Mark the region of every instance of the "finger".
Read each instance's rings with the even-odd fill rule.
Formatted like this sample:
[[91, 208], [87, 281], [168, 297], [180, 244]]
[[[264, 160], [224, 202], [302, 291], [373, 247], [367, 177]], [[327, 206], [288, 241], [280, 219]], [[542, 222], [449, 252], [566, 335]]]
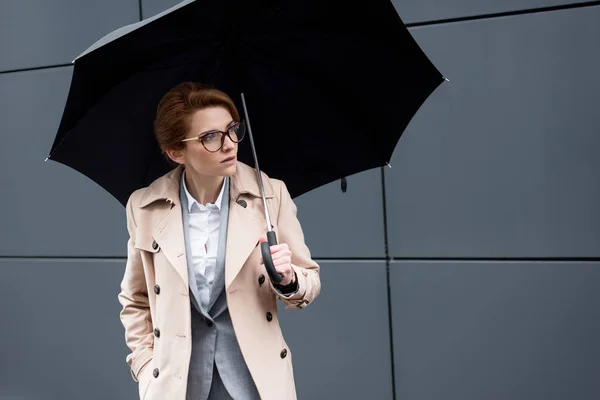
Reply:
[[272, 259], [274, 260], [286, 257], [291, 259], [291, 253], [288, 249], [288, 251], [283, 250], [275, 253], [273, 253], [271, 255]]
[[271, 252], [272, 253], [284, 250], [289, 250], [289, 246], [285, 243], [281, 243], [276, 245], [270, 246]]
[[288, 264], [284, 264], [282, 265], [275, 265], [275, 268], [277, 272], [281, 274], [285, 277], [291, 274], [291, 268]]
[[267, 242], [268, 240], [266, 236], [267, 235], [261, 235], [261, 237], [259, 239], [259, 243]]
[[273, 262], [275, 266], [286, 265], [292, 264], [291, 263], [291, 259], [288, 257], [280, 257], [282, 258], [274, 259], [273, 258]]
[[[288, 262], [291, 263], [291, 252], [279, 252], [277, 253], [271, 254], [271, 258], [274, 264], [276, 265], [280, 265], [282, 259], [284, 262]], [[259, 259], [259, 264], [263, 265], [264, 261], [264, 260], [261, 256]]]

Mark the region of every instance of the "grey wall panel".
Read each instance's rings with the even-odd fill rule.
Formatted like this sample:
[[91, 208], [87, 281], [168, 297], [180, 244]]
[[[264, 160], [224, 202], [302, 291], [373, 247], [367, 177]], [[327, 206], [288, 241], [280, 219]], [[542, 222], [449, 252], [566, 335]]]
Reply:
[[155, 15], [181, 2], [181, 0], [142, 0], [142, 6], [143, 18], [147, 18]]
[[507, 12], [573, 4], [585, 3], [587, 1], [581, 0], [505, 0], [501, 1], [493, 0], [457, 0], [453, 1], [433, 0], [392, 0], [393, 4], [405, 23], [411, 23], [446, 19]]
[[430, 257], [596, 257], [600, 255], [600, 187], [599, 172], [600, 124], [596, 108], [600, 101], [600, 53], [595, 51], [600, 33], [600, 7], [586, 8], [413, 29], [416, 40], [450, 81], [441, 86], [423, 106], [401, 139], [391, 161], [392, 169], [385, 169], [390, 250], [391, 256]]
[[106, 0], [102, 1], [86, 0], [27, 0], [2, 0], [0, 6], [0, 71], [69, 63], [79, 54], [101, 37], [120, 26], [136, 22], [139, 18], [138, 0]]
[[298, 207], [298, 217], [302, 225], [305, 235], [305, 239], [314, 257], [330, 257], [339, 258], [354, 257], [363, 258], [368, 257], [385, 258], [385, 245], [383, 225], [383, 206], [380, 169], [373, 169], [347, 178], [347, 193], [342, 193], [340, 181], [330, 183], [298, 197], [294, 200]]
[[[458, 0], [449, 2], [438, 0], [391, 0], [394, 6], [405, 23], [410, 23], [487, 14], [556, 6], [571, 4], [585, 3], [587, 1], [581, 0], [506, 0], [502, 1], [492, 0]], [[165, 10], [172, 6], [178, 4], [181, 0], [143, 0], [143, 17], [147, 18]]]
[[87, 178], [66, 166], [53, 161], [43, 162], [48, 154], [58, 126], [70, 83], [71, 67], [0, 75], [0, 134], [2, 138], [0, 149], [0, 185], [2, 192], [0, 199], [0, 218], [3, 222], [0, 226], [0, 255], [21, 256], [106, 256], [125, 255], [127, 235], [124, 208], [104, 190]]
[[600, 382], [597, 375], [600, 368], [600, 322], [596, 316], [600, 295], [596, 285], [600, 278], [600, 263], [418, 262], [393, 262], [391, 268], [393, 331], [397, 398], [405, 400], [470, 400], [493, 399], [528, 400], [586, 400], [600, 398]]
[[384, 262], [336, 262], [320, 261], [321, 268], [322, 292], [315, 302], [305, 309], [289, 310], [279, 309], [279, 317], [284, 335], [293, 355], [294, 371], [299, 399], [323, 400], [336, 399], [358, 400], [369, 399], [385, 400], [392, 398], [391, 367], [388, 322], [387, 316], [386, 269]]
[[119, 320], [120, 305], [117, 300], [125, 261], [106, 262], [79, 260], [33, 260], [24, 261], [0, 259], [0, 318], [3, 322], [0, 332], [0, 341], [3, 345], [0, 355], [0, 399], [48, 400], [111, 399], [136, 399], [138, 388], [131, 378], [125, 358], [129, 351], [125, 345], [124, 330]]

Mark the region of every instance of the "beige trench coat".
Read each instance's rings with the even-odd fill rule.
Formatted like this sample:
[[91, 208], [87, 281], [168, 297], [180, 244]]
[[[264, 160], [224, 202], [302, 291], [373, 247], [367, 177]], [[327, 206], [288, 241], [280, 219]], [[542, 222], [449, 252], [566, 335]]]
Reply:
[[[185, 400], [187, 377], [191, 352], [191, 308], [181, 208], [179, 202], [179, 184], [183, 167], [179, 166], [145, 188], [139, 189], [130, 196], [126, 209], [127, 225], [129, 234], [127, 263], [118, 299], [122, 306], [120, 318], [125, 330], [126, 343], [132, 352], [126, 357], [133, 379], [139, 383], [140, 398], [148, 400]], [[292, 364], [292, 353], [282, 335], [277, 314], [276, 299], [281, 299], [286, 305], [286, 309], [301, 309], [311, 304], [320, 293], [319, 265], [313, 260], [304, 240], [303, 232], [296, 216], [296, 208], [283, 181], [270, 179], [263, 172], [263, 181], [272, 222], [279, 242], [288, 244], [292, 253], [292, 263], [297, 275], [299, 286], [297, 293], [286, 298], [275, 291], [263, 266], [259, 263], [260, 253], [259, 238], [266, 233], [266, 219], [255, 170], [249, 166], [238, 162], [236, 174], [230, 179], [230, 199], [225, 272], [225, 286], [227, 302], [233, 325], [242, 353], [262, 399], [269, 400], [297, 399]], [[274, 316], [270, 322], [265, 318], [268, 311]], [[154, 328], [160, 328], [160, 337], [155, 337]], [[159, 371], [158, 377], [154, 377], [155, 368]]]

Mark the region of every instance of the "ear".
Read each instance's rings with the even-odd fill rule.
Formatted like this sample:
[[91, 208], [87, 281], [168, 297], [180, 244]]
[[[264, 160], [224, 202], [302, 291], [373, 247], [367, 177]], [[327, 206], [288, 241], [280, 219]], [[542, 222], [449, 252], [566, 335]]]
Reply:
[[174, 162], [180, 164], [184, 164], [183, 150], [166, 150], [166, 152], [169, 158]]

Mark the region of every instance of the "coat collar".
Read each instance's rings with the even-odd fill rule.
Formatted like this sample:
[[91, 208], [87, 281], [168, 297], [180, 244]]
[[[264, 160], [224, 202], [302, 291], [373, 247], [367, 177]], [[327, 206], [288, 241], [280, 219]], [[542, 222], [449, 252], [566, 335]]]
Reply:
[[[143, 208], [157, 201], [161, 200], [166, 201], [172, 204], [179, 203], [179, 185], [184, 168], [181, 164], [179, 166], [157, 179], [148, 186], [141, 200], [139, 207]], [[230, 192], [231, 200], [236, 201], [239, 195], [244, 194], [249, 194], [256, 197], [261, 197], [261, 193], [255, 169], [243, 163], [238, 161], [235, 174], [231, 177], [230, 184]], [[274, 190], [266, 175], [262, 173], [265, 192], [265, 198], [274, 198]]]
[[[255, 197], [262, 202], [258, 181], [256, 175], [256, 170], [238, 161], [236, 173], [229, 180], [230, 190], [225, 275], [225, 288], [229, 287], [242, 267], [246, 259], [256, 247], [261, 235], [267, 231], [266, 221], [262, 207], [249, 207], [245, 201], [238, 202], [238, 197], [243, 195]], [[185, 285], [189, 286], [184, 233], [180, 195], [180, 181], [184, 167], [178, 167], [159, 178], [146, 188], [139, 206], [143, 209], [157, 203], [157, 207], [152, 207], [152, 213], [157, 212], [155, 219], [159, 221], [152, 230], [152, 237], [159, 245], [167, 259], [177, 271]], [[263, 182], [265, 190], [265, 198], [270, 199], [275, 198], [273, 186], [267, 176], [263, 173]], [[171, 204], [168, 208], [161, 202], [165, 200]]]

